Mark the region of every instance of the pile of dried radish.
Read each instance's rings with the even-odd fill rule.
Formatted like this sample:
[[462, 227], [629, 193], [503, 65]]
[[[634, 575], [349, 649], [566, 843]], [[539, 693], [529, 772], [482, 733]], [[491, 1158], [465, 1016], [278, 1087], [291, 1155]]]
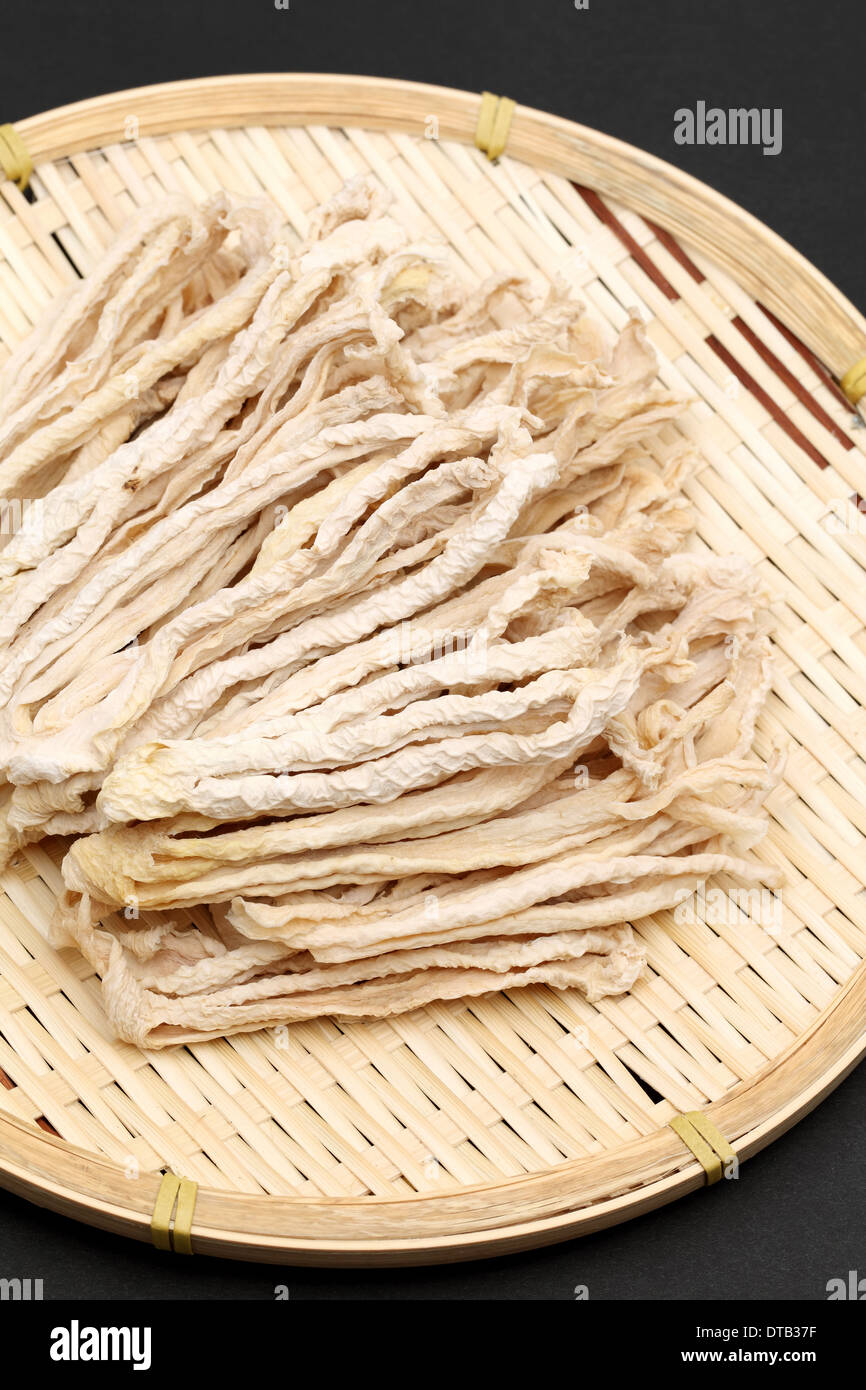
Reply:
[[129, 224], [93, 273], [70, 290], [0, 372], [0, 498], [25, 518], [0, 551], [0, 859], [46, 836], [70, 836], [56, 939], [77, 945], [101, 975], [107, 1016], [118, 1036], [149, 1048], [326, 1015], [381, 1016], [440, 1000], [541, 982], [596, 998], [630, 989], [645, 961], [632, 921], [681, 900], [717, 871], [767, 883], [769, 874], [747, 852], [765, 830], [764, 798], [776, 775], [750, 752], [770, 673], [760, 587], [748, 563], [701, 550], [681, 487], [693, 460], [669, 431], [683, 404], [655, 384], [655, 360], [637, 320], [613, 344], [560, 283], [540, 299], [519, 279], [502, 275], [470, 291], [453, 279], [440, 244], [411, 242], [372, 183], [357, 180], [316, 213], [300, 246], [269, 205], [216, 198], [199, 207], [179, 195], [154, 204]]

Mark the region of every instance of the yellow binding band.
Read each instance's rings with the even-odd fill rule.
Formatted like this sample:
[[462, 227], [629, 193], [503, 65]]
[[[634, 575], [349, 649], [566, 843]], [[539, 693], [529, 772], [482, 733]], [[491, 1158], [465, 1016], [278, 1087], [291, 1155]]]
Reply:
[[19, 188], [22, 192], [27, 188], [33, 169], [32, 161], [23, 141], [12, 124], [0, 125], [0, 168], [6, 178], [17, 182]]
[[736, 1162], [737, 1156], [733, 1148], [713, 1123], [702, 1111], [691, 1111], [676, 1116], [668, 1123], [705, 1169], [708, 1186], [718, 1182], [723, 1175], [723, 1163]]
[[187, 1255], [192, 1255], [191, 1230], [197, 1194], [197, 1184], [190, 1180], [180, 1178], [169, 1172], [163, 1176], [157, 1196], [151, 1220], [151, 1235], [153, 1244], [159, 1249]]
[[476, 146], [485, 153], [492, 162], [504, 152], [510, 131], [511, 123], [516, 104], [513, 100], [505, 97], [500, 98], [486, 90], [482, 95], [481, 105], [475, 135]]
[[850, 368], [842, 378], [840, 383], [843, 391], [855, 407], [866, 394], [866, 356]]

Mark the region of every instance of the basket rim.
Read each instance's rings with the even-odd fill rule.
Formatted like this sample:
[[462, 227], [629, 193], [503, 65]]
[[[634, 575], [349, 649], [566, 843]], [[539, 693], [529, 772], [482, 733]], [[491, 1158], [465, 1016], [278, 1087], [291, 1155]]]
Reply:
[[[372, 1197], [312, 1199], [199, 1188], [193, 1234], [195, 1251], [258, 1260], [304, 1263], [389, 1264], [481, 1257], [571, 1238], [662, 1205], [704, 1184], [704, 1171], [669, 1126], [618, 1148], [501, 1181], [397, 1198]], [[702, 250], [721, 227], [749, 250], [730, 271], [748, 289], [752, 252], [764, 267], [770, 259], [776, 279], [760, 281], [763, 299], [838, 376], [853, 358], [853, 344], [866, 344], [866, 319], [814, 266], [756, 218], [696, 179], [633, 146], [560, 117], [518, 105], [513, 122], [508, 154], [597, 189], [642, 213]], [[473, 142], [479, 96], [451, 88], [369, 77], [308, 74], [249, 74], [160, 84], [102, 96], [29, 117], [17, 126], [37, 163], [122, 140], [122, 117], [134, 108], [142, 136], [255, 124], [362, 125], [420, 132], [432, 100], [439, 103], [441, 138]], [[706, 1112], [736, 1146], [740, 1159], [752, 1156], [807, 1113], [866, 1055], [866, 959], [812, 1024], [767, 1066], [706, 1107]], [[145, 1174], [131, 1185], [120, 1165], [47, 1134], [37, 1126], [0, 1114], [0, 1181], [13, 1192], [76, 1219], [146, 1241], [160, 1174]], [[339, 1213], [340, 1237], [315, 1232], [315, 1224]], [[804, 289], [800, 313], [791, 313], [792, 276]], [[422, 1234], [405, 1235], [405, 1226], [414, 1217]]]
[[[765, 223], [706, 183], [634, 145], [574, 121], [522, 104], [515, 104], [506, 154], [584, 184], [628, 205], [697, 248], [711, 253], [714, 260], [758, 298], [762, 298], [839, 379], [866, 352], [866, 316], [811, 262]], [[129, 88], [57, 107], [15, 123], [35, 163], [124, 141], [124, 119], [134, 115], [140, 136], [251, 125], [357, 125], [422, 133], [433, 102], [440, 137], [474, 144], [481, 94], [441, 85], [353, 74], [277, 72], [218, 75]], [[799, 278], [801, 303], [790, 302], [793, 278]]]
[[[536, 1174], [434, 1194], [413, 1194], [399, 1199], [380, 1197], [311, 1199], [199, 1188], [193, 1235], [195, 1252], [276, 1264], [291, 1257], [296, 1264], [362, 1266], [471, 1260], [568, 1240], [646, 1213], [704, 1186], [705, 1173], [667, 1125], [622, 1148], [631, 1151], [654, 1148], [658, 1176], [615, 1196], [573, 1204], [573, 1195], [591, 1166], [598, 1170], [611, 1161], [611, 1153], [575, 1160]], [[145, 1242], [150, 1241], [150, 1220], [161, 1175], [142, 1174], [134, 1186], [135, 1202], [130, 1202], [131, 1187], [120, 1166], [14, 1118], [0, 1116], [0, 1169], [4, 1187], [22, 1197], [93, 1226]], [[755, 1155], [816, 1107], [863, 1059], [866, 1041], [858, 1029], [855, 1040], [822, 1068], [813, 1047], [804, 1061], [802, 1039], [794, 1043], [781, 1064], [774, 1064], [705, 1110], [735, 1140], [740, 1162]], [[337, 1212], [348, 1229], [354, 1214], [364, 1216], [391, 1208], [398, 1226], [411, 1219], [412, 1209], [471, 1203], [519, 1191], [533, 1218], [489, 1225], [458, 1222], [461, 1228], [418, 1237], [342, 1233], [338, 1239], [293, 1232], [291, 1217], [324, 1211]], [[846, 1002], [855, 1024], [866, 996], [866, 968], [860, 967], [835, 1003], [816, 1022], [807, 1041], [816, 1042], [826, 1030], [840, 1038], [849, 1032], [835, 1029], [837, 1007]], [[761, 1109], [759, 1104], [784, 1068], [804, 1081], [797, 1093]], [[258, 1230], [249, 1230], [242, 1224], [251, 1214], [261, 1218]], [[539, 1190], [568, 1178], [554, 1195]], [[750, 1118], [738, 1124], [735, 1103]], [[283, 1229], [274, 1233], [275, 1217]]]

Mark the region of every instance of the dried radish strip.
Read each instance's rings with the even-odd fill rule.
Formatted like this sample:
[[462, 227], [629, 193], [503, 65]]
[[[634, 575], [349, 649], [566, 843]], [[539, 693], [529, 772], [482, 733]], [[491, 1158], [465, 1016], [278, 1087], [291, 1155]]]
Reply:
[[640, 919], [673, 908], [715, 873], [775, 886], [777, 873], [759, 857], [780, 760], [760, 761], [751, 751], [772, 674], [761, 584], [746, 561], [701, 553], [684, 487], [697, 457], [675, 426], [684, 404], [657, 383], [655, 357], [635, 317], [611, 338], [557, 280], [544, 297], [509, 273], [468, 289], [451, 279], [442, 245], [409, 239], [374, 180], [355, 180], [312, 216], [300, 246], [270, 202], [166, 198], [136, 215], [89, 278], [67, 292], [0, 374], [7, 413], [0, 427], [0, 499], [38, 501], [36, 524], [18, 527], [0, 546], [0, 862], [50, 834], [70, 837], [56, 935], [77, 945], [101, 976], [110, 1026], [125, 1040], [153, 1048], [326, 1015], [383, 1017], [430, 1002], [534, 985], [583, 991], [591, 1001], [631, 988], [645, 963]]

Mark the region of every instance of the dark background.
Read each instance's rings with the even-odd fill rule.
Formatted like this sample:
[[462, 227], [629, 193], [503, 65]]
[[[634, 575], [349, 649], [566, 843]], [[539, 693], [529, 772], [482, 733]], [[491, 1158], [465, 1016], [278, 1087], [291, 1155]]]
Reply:
[[[64, 103], [139, 84], [232, 72], [292, 70], [363, 73], [497, 92], [611, 133], [671, 161], [746, 206], [809, 257], [862, 309], [866, 309], [862, 161], [864, 114], [862, 0], [726, 0], [699, 6], [692, 0], [590, 0], [589, 10], [576, 11], [572, 0], [541, 0], [520, 4], [488, 0], [291, 0], [288, 12], [269, 0], [29, 0], [6, 17], [0, 57], [0, 121], [12, 121]], [[0, 1277], [43, 1277], [46, 1298], [269, 1298], [281, 1282], [299, 1299], [572, 1299], [574, 1285], [587, 1284], [591, 1299], [824, 1299], [827, 1280], [866, 1268], [866, 1187], [861, 1176], [866, 1124], [866, 1065], [806, 1120], [743, 1168], [741, 1176], [632, 1223], [564, 1246], [476, 1265], [393, 1272], [309, 1271], [175, 1258], [64, 1221], [0, 1192]], [[679, 147], [673, 142], [674, 111], [700, 100], [710, 105], [783, 108], [783, 149], [777, 157], [764, 157], [759, 147]]]
[[[143, 84], [232, 72], [299, 70], [404, 78], [502, 94], [605, 131], [668, 159], [743, 204], [815, 262], [862, 309], [866, 309], [866, 260], [862, 248], [864, 96], [863, 0], [590, 0], [589, 10], [577, 11], [570, 0], [290, 0], [290, 10], [275, 10], [274, 0], [27, 0], [11, 9], [0, 42], [0, 121], [13, 121], [68, 102]], [[711, 105], [783, 108], [783, 142], [780, 155], [766, 158], [758, 147], [682, 147], [673, 142], [674, 111], [702, 99]]]

